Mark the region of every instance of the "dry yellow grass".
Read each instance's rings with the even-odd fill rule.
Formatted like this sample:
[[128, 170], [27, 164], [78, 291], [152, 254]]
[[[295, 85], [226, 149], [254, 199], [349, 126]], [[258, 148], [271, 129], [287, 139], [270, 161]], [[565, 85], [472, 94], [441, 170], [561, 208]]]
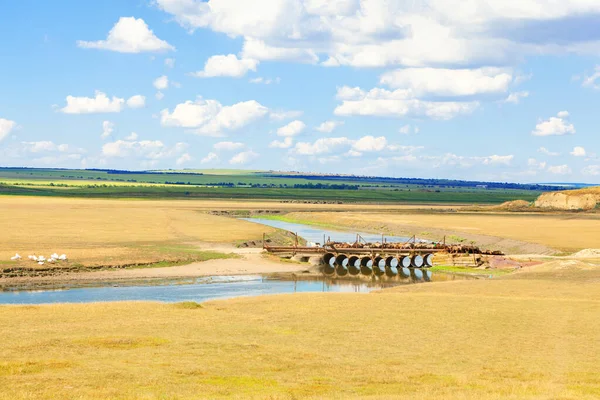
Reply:
[[[339, 226], [395, 234], [415, 234], [423, 236], [437, 236], [439, 240], [444, 233], [452, 232], [466, 239], [492, 246], [510, 239], [546, 246], [563, 251], [572, 252], [587, 248], [596, 248], [600, 246], [600, 214], [574, 214], [570, 213], [556, 214], [523, 214], [472, 212], [474, 213], [437, 213], [433, 214], [404, 212], [353, 212], [333, 213], [323, 212], [307, 213], [301, 212], [288, 214], [286, 218], [326, 224], [335, 224]], [[512, 243], [504, 243], [509, 250]]]
[[[164, 202], [109, 200], [74, 200], [51, 198], [34, 198], [0, 197], [0, 241], [1, 245], [0, 260], [6, 261], [17, 252], [26, 257], [31, 254], [48, 256], [55, 252], [68, 254], [72, 263], [88, 265], [144, 263], [178, 258], [191, 246], [201, 243], [230, 243], [261, 238], [263, 232], [272, 233], [271, 229], [243, 221], [206, 214], [203, 209], [184, 202]], [[31, 261], [25, 260], [21, 265], [29, 265]]]
[[508, 280], [464, 281], [408, 286], [371, 294], [306, 294], [244, 298], [206, 303], [202, 308], [190, 304], [124, 303], [104, 304], [0, 307], [0, 399], [108, 398], [133, 399], [259, 398], [263, 399], [320, 398], [519, 399], [592, 399], [600, 397], [600, 293], [594, 280], [600, 276], [597, 268], [580, 283], [564, 279], [558, 282], [528, 274]]

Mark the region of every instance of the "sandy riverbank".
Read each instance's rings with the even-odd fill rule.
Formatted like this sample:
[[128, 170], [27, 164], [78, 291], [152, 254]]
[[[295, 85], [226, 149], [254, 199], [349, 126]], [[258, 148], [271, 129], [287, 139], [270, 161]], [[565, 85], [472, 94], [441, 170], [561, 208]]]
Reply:
[[111, 270], [102, 270], [90, 272], [79, 272], [59, 273], [49, 276], [39, 276], [0, 278], [0, 287], [47, 285], [54, 284], [64, 284], [86, 282], [112, 282], [133, 280], [190, 278], [208, 276], [231, 275], [250, 275], [299, 272], [307, 269], [307, 265], [288, 262], [278, 262], [265, 257], [262, 249], [234, 249], [226, 247], [212, 250], [235, 252], [241, 258], [235, 259], [223, 259], [198, 262], [180, 266], [153, 268], [138, 268]]

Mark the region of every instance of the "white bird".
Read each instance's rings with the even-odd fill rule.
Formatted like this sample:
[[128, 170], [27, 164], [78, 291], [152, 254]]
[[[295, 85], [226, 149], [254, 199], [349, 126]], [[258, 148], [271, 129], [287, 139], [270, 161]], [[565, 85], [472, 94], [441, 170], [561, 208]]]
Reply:
[[38, 264], [40, 265], [44, 265], [44, 262], [43, 261], [39, 261]]
[[21, 260], [22, 257], [17, 253], [16, 254], [16, 255], [10, 259], [14, 261]]
[[60, 260], [67, 260], [67, 256], [64, 254], [61, 255], [57, 258]]
[[29, 255], [28, 258], [33, 261], [37, 261], [37, 257], [34, 255]]
[[55, 253], [51, 255], [51, 258], [55, 259], [55, 260], [59, 258], [59, 255], [56, 253]]
[[44, 256], [39, 256], [37, 259], [37, 261], [44, 262], [46, 260]]
[[51, 258], [47, 261], [50, 263], [55, 263], [56, 261], [56, 259], [55, 258]]

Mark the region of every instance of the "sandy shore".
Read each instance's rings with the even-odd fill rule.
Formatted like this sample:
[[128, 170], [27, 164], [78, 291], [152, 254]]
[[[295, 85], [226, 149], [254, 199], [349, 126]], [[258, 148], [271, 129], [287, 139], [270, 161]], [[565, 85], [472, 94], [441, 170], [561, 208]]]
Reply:
[[[22, 277], [0, 278], [0, 285], [5, 287], [25, 285], [34, 285], [64, 284], [84, 282], [108, 282], [150, 279], [170, 279], [225, 275], [244, 275], [299, 272], [307, 269], [307, 264], [303, 265], [289, 262], [277, 262], [264, 257], [261, 249], [236, 249], [235, 253], [239, 255], [240, 259], [226, 259], [192, 263], [187, 265], [156, 268], [138, 268], [114, 270], [105, 270], [89, 272], [75, 272], [39, 277]], [[214, 249], [232, 252], [232, 248]]]

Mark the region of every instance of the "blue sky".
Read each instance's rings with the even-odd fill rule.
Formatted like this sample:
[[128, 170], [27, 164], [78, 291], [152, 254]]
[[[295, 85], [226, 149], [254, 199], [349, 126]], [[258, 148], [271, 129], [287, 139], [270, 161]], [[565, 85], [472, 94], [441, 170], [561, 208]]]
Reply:
[[44, 2], [24, 0], [2, 4], [0, 38], [3, 60], [0, 66], [0, 166], [145, 169], [184, 168], [245, 168], [413, 177], [428, 177], [528, 182], [600, 182], [600, 145], [598, 106], [600, 98], [600, 2], [593, 0], [564, 0], [553, 5], [537, 0], [424, 0], [404, 1], [364, 0], [257, 0], [251, 3], [234, 0], [125, 0]]

